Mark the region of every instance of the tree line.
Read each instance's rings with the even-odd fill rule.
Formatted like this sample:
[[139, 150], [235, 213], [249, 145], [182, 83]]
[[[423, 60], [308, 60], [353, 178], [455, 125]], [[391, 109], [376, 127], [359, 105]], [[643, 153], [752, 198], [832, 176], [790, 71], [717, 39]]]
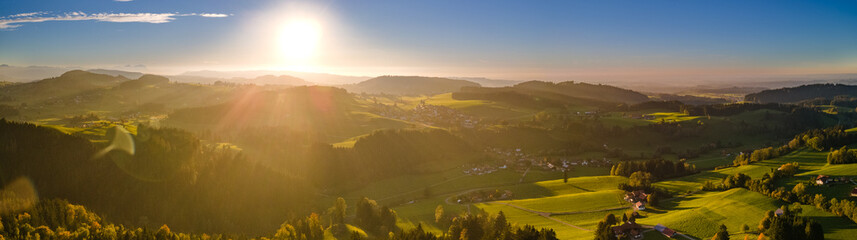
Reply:
[[648, 172], [656, 179], [664, 179], [678, 177], [698, 173], [695, 165], [687, 163], [685, 159], [681, 159], [675, 162], [662, 159], [649, 159], [651, 160], [637, 161], [622, 161], [615, 164], [611, 167], [610, 174], [614, 176], [624, 176], [629, 177], [636, 172]]
[[26, 210], [0, 213], [0, 239], [40, 240], [45, 239], [78, 239], [167, 240], [240, 239], [281, 240], [324, 240], [326, 232], [342, 238], [359, 239], [367, 238], [397, 240], [455, 240], [468, 239], [491, 240], [556, 240], [556, 233], [551, 229], [537, 229], [530, 225], [519, 226], [508, 223], [503, 212], [494, 215], [483, 213], [471, 214], [465, 213], [452, 217], [448, 230], [439, 235], [425, 231], [420, 224], [414, 229], [403, 230], [396, 228], [384, 228], [396, 222], [394, 211], [388, 210], [392, 214], [389, 218], [381, 216], [377, 221], [373, 221], [376, 210], [389, 208], [373, 206], [374, 201], [365, 198], [358, 203], [357, 215], [352, 221], [365, 229], [373, 229], [368, 236], [354, 232], [348, 232], [345, 226], [349, 222], [345, 215], [347, 205], [344, 199], [338, 198], [332, 207], [327, 210], [331, 223], [325, 226], [320, 215], [313, 213], [303, 217], [293, 218], [284, 222], [274, 231], [251, 237], [240, 235], [173, 232], [167, 224], [156, 227], [133, 227], [113, 223], [79, 205], [71, 204], [65, 200], [49, 199], [43, 200]]
[[[748, 153], [741, 152], [733, 161], [733, 166], [739, 166], [775, 158], [785, 155], [804, 146], [817, 151], [822, 151], [846, 145], [857, 141], [857, 134], [846, 132], [840, 125], [832, 128], [809, 130], [803, 133], [795, 135], [787, 144], [779, 147], [769, 147], [755, 150]], [[828, 162], [832, 163], [853, 160], [848, 160], [847, 151], [843, 151], [832, 155], [828, 155]]]

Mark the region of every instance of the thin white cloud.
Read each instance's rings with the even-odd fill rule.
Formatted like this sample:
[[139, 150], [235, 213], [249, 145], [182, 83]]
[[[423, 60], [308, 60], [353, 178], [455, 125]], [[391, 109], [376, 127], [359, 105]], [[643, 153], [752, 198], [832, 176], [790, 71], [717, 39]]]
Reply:
[[22, 13], [8, 16], [2, 17], [0, 17], [1, 18], [13, 18], [28, 17], [45, 14], [49, 13], [48, 12], [44, 12], [42, 11], [40, 12], [36, 12]]
[[191, 13], [187, 14], [171, 13], [101, 13], [89, 14], [81, 12], [71, 12], [53, 16], [41, 16], [47, 12], [32, 12], [0, 17], [0, 29], [14, 29], [20, 27], [22, 23], [31, 23], [51, 21], [86, 21], [88, 20], [106, 22], [131, 22], [154, 23], [165, 23], [173, 21], [178, 17], [190, 16], [213, 17], [227, 17], [230, 15], [217, 13], [205, 13], [201, 14]]
[[230, 16], [226, 14], [212, 13], [201, 13], [203, 14], [199, 14], [199, 16], [206, 17], [212, 17], [217, 18], [226, 17]]
[[116, 2], [130, 2], [134, 0], [132, 0], [113, 0]]

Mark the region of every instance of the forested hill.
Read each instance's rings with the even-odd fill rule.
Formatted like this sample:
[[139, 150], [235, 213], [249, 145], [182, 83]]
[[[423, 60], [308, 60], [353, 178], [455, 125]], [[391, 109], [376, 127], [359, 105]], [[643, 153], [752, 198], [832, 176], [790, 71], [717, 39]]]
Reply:
[[408, 76], [381, 76], [352, 85], [345, 85], [344, 88], [353, 93], [380, 93], [406, 95], [432, 95], [441, 93], [445, 93], [457, 91], [464, 87], [479, 87], [480, 85], [471, 81], [432, 77]]
[[311, 211], [309, 199], [315, 198], [315, 193], [304, 180], [291, 178], [249, 161], [227, 149], [207, 147], [189, 132], [173, 129], [155, 129], [140, 125], [133, 137], [137, 151], [133, 156], [114, 150], [104, 157], [94, 157], [101, 147], [79, 137], [65, 134], [54, 129], [0, 119], [0, 183], [7, 184], [22, 178], [31, 181], [40, 198], [62, 198], [76, 204], [81, 204], [120, 223], [152, 228], [167, 224], [177, 231], [262, 234], [277, 228], [285, 216], [306, 214]]
[[351, 95], [339, 88], [315, 86], [307, 87], [303, 86], [274, 91], [257, 88], [249, 88], [239, 93], [235, 100], [220, 104], [210, 106], [180, 109], [169, 115], [168, 122], [173, 123], [179, 126], [196, 125], [210, 127], [217, 131], [242, 129], [253, 126], [288, 126], [295, 129], [317, 130], [334, 129], [343, 124], [347, 114], [353, 109], [355, 102]]
[[801, 101], [822, 98], [830, 100], [837, 96], [843, 96], [857, 97], [857, 86], [840, 84], [815, 84], [811, 85], [804, 85], [796, 87], [767, 90], [756, 93], [749, 94], [745, 96], [745, 101], [761, 103], [796, 103]]
[[510, 87], [495, 88], [477, 87], [466, 87], [459, 91], [453, 93], [453, 98], [460, 100], [485, 100], [503, 102], [514, 105], [532, 108], [553, 108], [571, 105], [577, 106], [600, 107], [611, 107], [621, 103], [634, 104], [650, 100], [646, 95], [633, 91], [607, 85], [567, 82], [556, 83], [539, 81], [529, 81]]
[[6, 87], [0, 88], [0, 94], [16, 98], [21, 98], [44, 97], [48, 96], [56, 98], [92, 90], [111, 87], [128, 80], [127, 78], [120, 76], [113, 76], [88, 72], [80, 70], [74, 70], [65, 73], [58, 77], [41, 80], [28, 83], [13, 85]]
[[608, 102], [631, 103], [638, 103], [650, 100], [647, 96], [641, 93], [630, 90], [608, 85], [596, 84], [590, 84], [581, 82], [577, 83], [570, 81], [556, 83], [539, 81], [530, 81], [515, 85], [514, 87], [517, 88], [543, 91], [556, 93], [579, 98]]

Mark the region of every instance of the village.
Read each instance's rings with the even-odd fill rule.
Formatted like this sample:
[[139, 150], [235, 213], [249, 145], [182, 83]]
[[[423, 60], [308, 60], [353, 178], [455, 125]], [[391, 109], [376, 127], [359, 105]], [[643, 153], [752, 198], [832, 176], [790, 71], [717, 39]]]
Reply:
[[613, 161], [606, 158], [598, 159], [583, 159], [571, 160], [567, 157], [538, 157], [528, 153], [521, 148], [509, 149], [494, 147], [489, 147], [483, 150], [494, 161], [484, 161], [477, 163], [470, 163], [462, 165], [463, 173], [469, 175], [480, 175], [489, 174], [504, 169], [512, 169], [518, 172], [522, 173], [530, 169], [535, 169], [547, 171], [567, 171], [574, 167], [598, 167], [611, 166]]
[[425, 100], [421, 100], [412, 110], [404, 110], [398, 107], [397, 104], [390, 105], [380, 104], [375, 104], [378, 108], [376, 113], [381, 116], [406, 121], [416, 122], [432, 126], [452, 127], [473, 128], [477, 128], [481, 122], [478, 118], [464, 114], [458, 111], [448, 107], [428, 104], [425, 103]]

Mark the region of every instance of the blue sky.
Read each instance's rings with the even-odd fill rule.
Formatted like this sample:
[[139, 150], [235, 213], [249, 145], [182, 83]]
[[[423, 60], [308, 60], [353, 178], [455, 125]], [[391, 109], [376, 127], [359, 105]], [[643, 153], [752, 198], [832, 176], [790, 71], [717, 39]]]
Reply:
[[[656, 79], [714, 76], [843, 73], [857, 73], [857, 1], [461, 1], [158, 1], [136, 0], [128, 2], [104, 1], [0, 1], [0, 62], [12, 65], [32, 65], [106, 67], [143, 64], [148, 71], [173, 73], [188, 70], [288, 69], [365, 75], [406, 74], [441, 76], [478, 76], [513, 79], [580, 80], [607, 80], [623, 78]], [[283, 55], [282, 31], [294, 21], [311, 21], [318, 31], [311, 56], [295, 60]], [[21, 22], [28, 19], [52, 20], [37, 22]], [[13, 16], [13, 15], [39, 12], [29, 16]]]

